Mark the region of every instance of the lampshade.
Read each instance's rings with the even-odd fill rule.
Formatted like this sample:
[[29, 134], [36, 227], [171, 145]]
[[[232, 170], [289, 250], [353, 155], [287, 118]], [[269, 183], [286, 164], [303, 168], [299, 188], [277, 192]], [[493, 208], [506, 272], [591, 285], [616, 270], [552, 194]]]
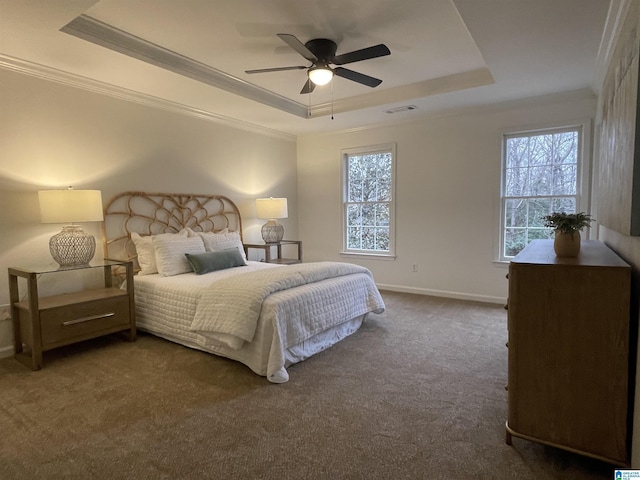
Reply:
[[100, 190], [81, 190], [65, 189], [63, 190], [46, 190], [38, 192], [40, 207], [41, 219], [42, 223], [73, 223], [103, 221], [102, 199]]
[[309, 78], [314, 84], [319, 86], [324, 85], [330, 82], [334, 75], [332, 70], [327, 66], [319, 66], [310, 69], [308, 73]]
[[[101, 192], [97, 190], [74, 190], [70, 188], [65, 190], [47, 190], [38, 192], [42, 223], [69, 223], [103, 221], [103, 214]], [[79, 225], [66, 225], [61, 232], [50, 238], [49, 245], [51, 254], [54, 259], [61, 267], [65, 267], [88, 264], [95, 254], [95, 238], [83, 231]]]
[[277, 218], [287, 218], [288, 214], [287, 202], [286, 198], [272, 198], [264, 198], [256, 200], [256, 209], [258, 218], [269, 219], [262, 227], [261, 231], [263, 239], [266, 243], [276, 243], [282, 240], [284, 233], [284, 227], [276, 221]]
[[287, 198], [262, 198], [256, 200], [256, 210], [258, 218], [267, 219], [287, 218], [288, 216]]

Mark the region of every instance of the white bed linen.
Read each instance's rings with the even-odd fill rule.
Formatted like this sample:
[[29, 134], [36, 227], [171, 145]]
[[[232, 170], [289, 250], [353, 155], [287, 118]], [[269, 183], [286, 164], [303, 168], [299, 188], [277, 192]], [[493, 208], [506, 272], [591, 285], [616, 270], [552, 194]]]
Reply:
[[[241, 273], [267, 268], [288, 268], [284, 266], [249, 261], [247, 267], [239, 267], [201, 275], [189, 273], [172, 277], [162, 277], [158, 275], [147, 275], [134, 278], [136, 298], [136, 325], [141, 329], [184, 345], [220, 355], [242, 362], [258, 374], [267, 377], [272, 383], [283, 383], [289, 379], [286, 368], [334, 344], [357, 330], [368, 312], [384, 310], [384, 304], [377, 290], [371, 288], [372, 280], [368, 274], [356, 274], [307, 285], [275, 293], [265, 299], [254, 340], [236, 351], [189, 330], [195, 314], [197, 301], [203, 290], [213, 282]], [[292, 336], [290, 326], [304, 320], [329, 325], [329, 328], [301, 341]]]

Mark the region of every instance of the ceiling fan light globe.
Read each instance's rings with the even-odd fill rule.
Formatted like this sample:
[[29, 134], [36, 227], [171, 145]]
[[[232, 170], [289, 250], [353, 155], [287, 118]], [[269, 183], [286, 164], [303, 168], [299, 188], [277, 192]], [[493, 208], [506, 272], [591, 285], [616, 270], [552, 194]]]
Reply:
[[325, 85], [329, 83], [333, 77], [333, 71], [328, 67], [317, 67], [309, 70], [308, 75], [310, 80], [316, 85], [320, 86]]

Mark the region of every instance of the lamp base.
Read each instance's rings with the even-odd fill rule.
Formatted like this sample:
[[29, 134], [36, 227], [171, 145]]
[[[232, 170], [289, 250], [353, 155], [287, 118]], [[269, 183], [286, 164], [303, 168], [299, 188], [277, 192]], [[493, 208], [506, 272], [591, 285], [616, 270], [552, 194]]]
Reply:
[[272, 219], [265, 223], [262, 227], [261, 231], [262, 237], [265, 243], [277, 243], [281, 241], [283, 237], [284, 233], [284, 227], [280, 224], [274, 219]]
[[53, 258], [61, 267], [72, 266], [85, 265], [89, 263], [95, 254], [95, 238], [83, 231], [82, 227], [75, 225], [64, 226], [61, 232], [51, 237], [49, 243], [50, 252]]

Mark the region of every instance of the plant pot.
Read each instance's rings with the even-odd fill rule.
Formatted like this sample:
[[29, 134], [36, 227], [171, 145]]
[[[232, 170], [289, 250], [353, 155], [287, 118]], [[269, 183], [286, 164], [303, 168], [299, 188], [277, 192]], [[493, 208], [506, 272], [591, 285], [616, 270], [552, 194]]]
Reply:
[[580, 232], [576, 230], [568, 233], [563, 233], [557, 230], [555, 231], [554, 248], [557, 257], [577, 257], [580, 251], [581, 237]]

